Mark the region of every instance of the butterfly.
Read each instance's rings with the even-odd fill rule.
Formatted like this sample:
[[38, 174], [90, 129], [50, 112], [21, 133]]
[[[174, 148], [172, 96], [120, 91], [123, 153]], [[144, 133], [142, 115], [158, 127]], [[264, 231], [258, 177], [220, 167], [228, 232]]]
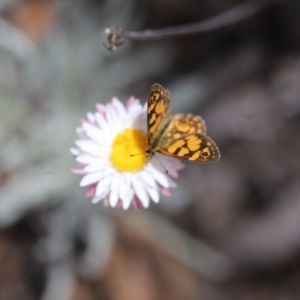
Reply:
[[206, 128], [205, 121], [199, 116], [191, 114], [176, 114], [172, 116], [170, 114], [170, 92], [162, 87], [160, 84], [155, 83], [151, 86], [148, 99], [147, 118], [147, 131], [148, 145], [146, 149], [146, 154], [149, 160], [157, 152], [173, 157], [191, 161], [206, 162], [214, 162], [219, 160], [220, 156], [219, 150], [214, 141], [206, 135]]

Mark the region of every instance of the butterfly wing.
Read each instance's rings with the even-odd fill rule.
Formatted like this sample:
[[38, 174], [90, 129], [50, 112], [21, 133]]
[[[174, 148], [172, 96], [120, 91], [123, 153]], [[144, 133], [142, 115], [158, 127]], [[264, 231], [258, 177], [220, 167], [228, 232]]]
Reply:
[[177, 158], [193, 161], [206, 162], [212, 162], [217, 161], [220, 157], [220, 153], [217, 146], [211, 138], [206, 135], [206, 128], [204, 120], [200, 116], [196, 116], [191, 114], [176, 114], [170, 121], [161, 138], [161, 144], [157, 152]]
[[157, 140], [163, 131], [169, 119], [170, 111], [169, 105], [170, 101], [170, 92], [162, 87], [161, 85], [157, 84], [153, 84], [150, 89], [149, 94], [148, 100], [147, 117], [147, 121], [148, 141], [149, 145], [153, 145], [155, 139]]
[[183, 135], [185, 135], [193, 133], [199, 133], [203, 135], [206, 135], [207, 130], [206, 128], [205, 121], [199, 116], [191, 114], [175, 114], [171, 119], [169, 123], [167, 128], [165, 130], [164, 137], [175, 139], [179, 138]]
[[217, 161], [220, 157], [220, 153], [217, 146], [210, 137], [206, 136], [206, 126], [204, 121], [201, 117], [190, 114], [177, 114], [170, 118], [170, 110], [169, 106], [170, 102], [170, 92], [158, 84], [153, 84], [150, 89], [148, 100], [147, 118], [148, 140], [148, 147], [147, 152], [150, 158], [153, 156], [156, 151], [169, 156], [192, 161], [207, 162]]
[[177, 158], [193, 161], [204, 162], [213, 162], [218, 161], [220, 157], [220, 153], [217, 146], [211, 138], [207, 136], [197, 133], [186, 135], [181, 137], [170, 142], [170, 143], [159, 148], [158, 152], [167, 155]]

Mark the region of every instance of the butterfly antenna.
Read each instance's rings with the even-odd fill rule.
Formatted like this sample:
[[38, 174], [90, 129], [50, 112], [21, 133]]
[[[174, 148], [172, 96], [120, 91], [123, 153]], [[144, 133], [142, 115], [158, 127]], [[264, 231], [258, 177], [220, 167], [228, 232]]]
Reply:
[[155, 157], [163, 169], [165, 170], [166, 174], [170, 176], [170, 173], [164, 166], [158, 158], [156, 155]]
[[[143, 153], [131, 154], [130, 153], [130, 157], [132, 157], [145, 154], [145, 152], [141, 152]], [[145, 146], [145, 143], [138, 143], [138, 145], [142, 145]]]
[[[161, 166], [165, 171], [167, 175], [170, 175], [170, 173], [164, 166], [158, 158], [158, 157], [155, 156], [155, 157]], [[144, 154], [146, 153], [139, 153], [137, 154], [130, 154], [130, 157], [133, 157]]]
[[132, 157], [144, 154], [146, 153], [139, 153], [137, 154], [130, 154], [130, 157]]

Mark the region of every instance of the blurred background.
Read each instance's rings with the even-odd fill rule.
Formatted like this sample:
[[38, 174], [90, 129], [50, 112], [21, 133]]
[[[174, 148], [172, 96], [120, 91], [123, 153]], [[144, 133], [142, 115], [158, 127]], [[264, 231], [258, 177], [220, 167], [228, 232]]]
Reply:
[[[110, 53], [104, 47], [105, 38], [103, 32], [106, 27], [119, 26], [126, 30], [156, 29], [204, 20], [245, 2], [241, 0], [160, 0], [0, 0], [0, 300], [102, 300], [203, 299], [207, 300], [300, 299], [300, 17], [300, 0], [288, 0], [272, 5], [250, 18], [220, 29], [192, 36], [154, 41], [127, 41], [116, 52]], [[132, 94], [145, 103], [150, 86], [157, 81], [172, 92], [172, 112], [192, 112], [201, 115], [206, 121], [209, 135], [217, 142], [222, 155], [221, 160], [213, 164], [188, 163], [171, 197], [163, 197], [158, 205], [152, 204], [150, 210], [137, 212], [133, 208], [126, 212], [103, 208], [102, 203], [92, 205], [78, 186], [80, 178], [69, 171], [75, 164], [69, 152], [76, 138], [75, 129], [87, 111], [93, 112], [95, 103], [107, 103], [114, 95], [125, 102]]]

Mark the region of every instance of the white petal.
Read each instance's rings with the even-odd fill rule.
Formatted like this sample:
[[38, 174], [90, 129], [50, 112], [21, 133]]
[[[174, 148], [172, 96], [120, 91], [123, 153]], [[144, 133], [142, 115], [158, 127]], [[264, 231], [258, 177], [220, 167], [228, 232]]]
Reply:
[[108, 130], [102, 130], [98, 128], [93, 125], [86, 123], [85, 124], [84, 122], [83, 127], [85, 130], [85, 134], [91, 139], [95, 141], [99, 144], [101, 145], [106, 144], [110, 133]]
[[87, 174], [82, 178], [79, 185], [82, 187], [87, 186], [94, 183], [98, 182], [103, 176], [103, 172], [99, 171], [101, 172], [96, 172]]
[[87, 138], [86, 133], [86, 131], [81, 127], [77, 127], [75, 131], [80, 138]]
[[127, 116], [127, 114], [126, 110], [124, 106], [117, 98], [113, 98], [112, 101], [112, 103], [116, 110], [120, 118], [123, 119]]
[[128, 111], [131, 116], [132, 116], [142, 111], [142, 107], [137, 99], [133, 99], [133, 101], [131, 105], [129, 106]]
[[111, 147], [104, 147], [104, 145], [100, 151], [98, 151], [95, 149], [94, 149], [90, 151], [86, 151], [86, 155], [89, 155], [91, 158], [102, 161], [104, 160], [107, 161], [109, 160], [109, 156], [111, 152]]
[[105, 160], [103, 160], [103, 163], [94, 164], [90, 164], [84, 167], [84, 171], [88, 173], [91, 172], [95, 172], [99, 171], [103, 170], [102, 171], [110, 167], [111, 165], [109, 161]]
[[168, 188], [169, 186], [169, 184], [167, 176], [163, 173], [159, 171], [154, 167], [150, 164], [149, 163], [146, 167], [157, 182], [162, 186]]
[[119, 197], [122, 201], [123, 210], [124, 209], [128, 209], [134, 196], [134, 190], [131, 188], [130, 183], [130, 175], [128, 174], [123, 174], [123, 175], [120, 181]]
[[109, 202], [111, 207], [115, 207], [117, 205], [119, 198], [118, 191], [116, 188], [115, 190], [111, 190], [110, 193], [109, 198]]
[[103, 162], [103, 158], [96, 158], [92, 156], [89, 154], [81, 154], [79, 155], [75, 158], [77, 162], [81, 163], [82, 164], [102, 164]]
[[95, 156], [98, 156], [98, 154], [102, 154], [103, 153], [108, 154], [109, 152], [109, 147], [100, 146], [100, 145], [95, 142], [91, 140], [77, 140], [75, 143], [81, 150], [91, 154]]
[[139, 180], [134, 176], [132, 176], [132, 182], [135, 192], [135, 193], [139, 199], [142, 203], [145, 208], [148, 208], [149, 206], [149, 197], [145, 189], [141, 180]]
[[119, 121], [118, 117], [114, 108], [111, 104], [109, 104], [107, 105], [106, 116], [107, 120], [110, 125], [113, 125]]
[[76, 161], [82, 164], [87, 164], [91, 163], [91, 162], [93, 158], [91, 155], [87, 154], [81, 154], [76, 157]]
[[95, 128], [94, 130], [90, 130], [87, 132], [86, 133], [87, 137], [95, 141], [102, 146], [109, 145], [111, 140], [111, 134], [112, 134], [111, 130], [103, 130], [97, 129]]
[[101, 115], [98, 111], [95, 115], [97, 123], [100, 129], [105, 130], [106, 130], [110, 127], [109, 126], [104, 116], [102, 115]]
[[133, 118], [132, 126], [136, 128], [140, 129], [146, 132], [147, 130], [147, 124], [146, 119], [147, 121], [147, 117], [146, 113], [143, 112], [143, 113], [138, 114], [134, 120]]
[[109, 175], [107, 176], [101, 180], [100, 181], [97, 186], [96, 189], [96, 196], [101, 195], [104, 193], [105, 193], [109, 192], [109, 188], [111, 183], [112, 178], [111, 175]]
[[157, 186], [155, 181], [154, 179], [149, 172], [143, 171], [142, 170], [139, 174], [139, 175], [144, 182], [148, 185], [152, 187], [156, 187]]
[[81, 153], [78, 149], [72, 148], [71, 147], [70, 151], [72, 154], [76, 156], [80, 154]]
[[92, 130], [100, 130], [99, 128], [94, 125], [87, 122], [83, 122], [81, 127], [85, 130], [85, 132]]
[[120, 181], [120, 176], [119, 174], [115, 174], [117, 175], [113, 176], [110, 189], [111, 192], [110, 193], [109, 201], [111, 206], [114, 207], [116, 206], [119, 199], [119, 192], [121, 180]]
[[95, 122], [95, 115], [89, 112], [88, 114], [87, 112], [87, 118], [93, 125]]
[[104, 197], [100, 196], [96, 196], [92, 198], [91, 202], [94, 204], [95, 204], [101, 201], [101, 199], [102, 201]]
[[91, 201], [93, 204], [97, 203], [102, 200], [106, 198], [108, 196], [109, 190], [104, 191], [100, 196], [99, 194], [97, 197], [97, 195], [93, 197]]
[[130, 197], [130, 195], [126, 195], [128, 196], [122, 201], [122, 206], [124, 210], [127, 210], [129, 207], [132, 201], [134, 194], [133, 190]]
[[151, 198], [155, 203], [158, 203], [159, 201], [159, 193], [157, 188], [149, 187], [150, 186], [145, 186], [145, 187]]

